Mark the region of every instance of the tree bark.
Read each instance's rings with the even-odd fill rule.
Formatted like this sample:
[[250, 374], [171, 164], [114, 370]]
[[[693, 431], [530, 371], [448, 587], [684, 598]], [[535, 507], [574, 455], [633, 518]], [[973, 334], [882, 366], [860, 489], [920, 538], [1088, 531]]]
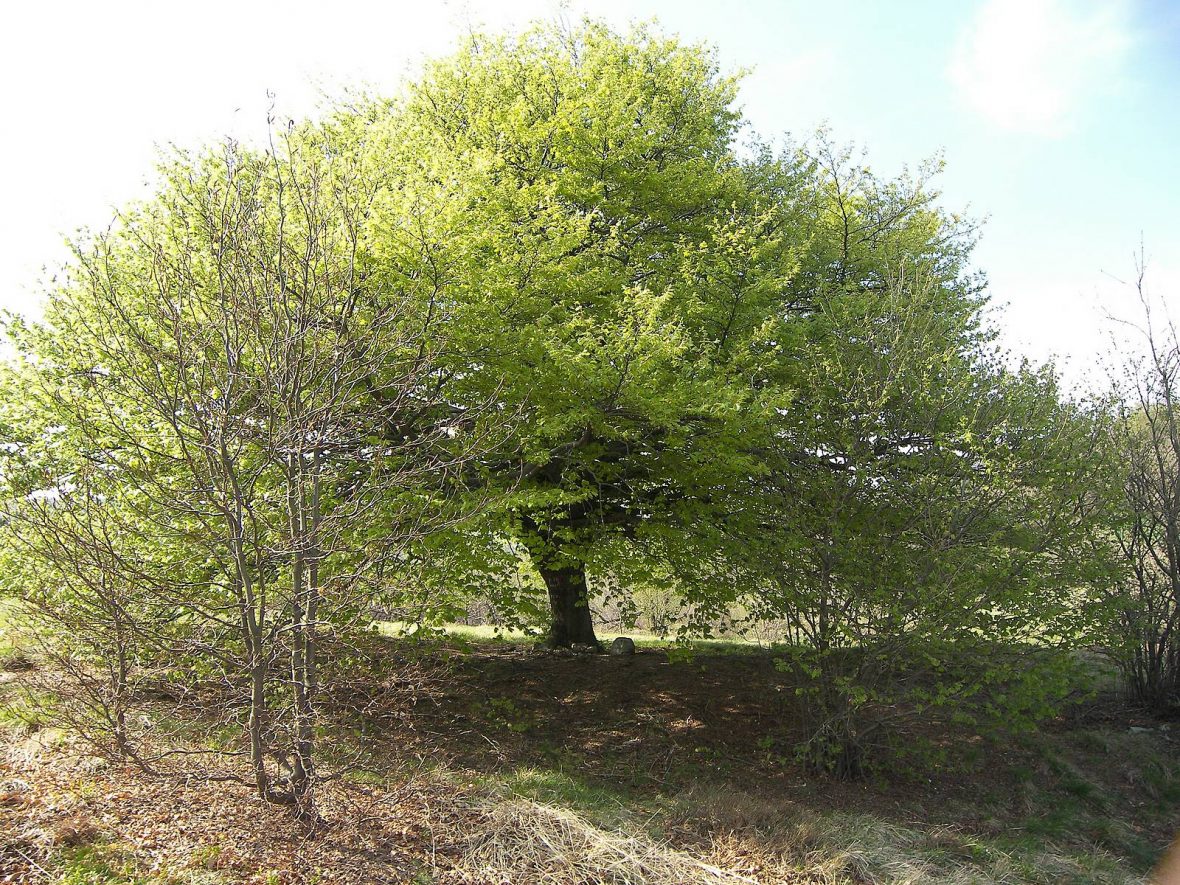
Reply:
[[551, 619], [549, 634], [546, 643], [550, 648], [569, 647], [576, 644], [589, 645], [600, 651], [602, 647], [595, 634], [590, 607], [584, 565], [579, 563], [558, 567], [539, 566], [538, 570], [547, 588], [550, 603]]
[[542, 525], [528, 513], [522, 516], [523, 540], [531, 558], [547, 589], [551, 613], [549, 633], [545, 643], [550, 648], [567, 648], [573, 645], [589, 645], [600, 651], [604, 650], [594, 631], [584, 562], [567, 546], [563, 551], [562, 533], [572, 528], [572, 514], [566, 514], [563, 518], [553, 519]]

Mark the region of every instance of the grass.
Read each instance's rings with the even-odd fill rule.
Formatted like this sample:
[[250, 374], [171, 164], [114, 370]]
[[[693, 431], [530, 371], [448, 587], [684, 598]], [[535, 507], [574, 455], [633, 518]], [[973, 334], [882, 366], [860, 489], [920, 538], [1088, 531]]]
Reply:
[[[459, 647], [466, 645], [503, 644], [517, 645], [540, 643], [544, 637], [543, 630], [529, 630], [491, 625], [471, 625], [451, 623], [430, 627], [403, 621], [378, 621], [375, 626], [380, 635], [393, 639], [422, 638], [434, 638], [453, 641]], [[638, 648], [677, 649], [689, 652], [696, 651], [745, 653], [766, 647], [753, 640], [737, 639], [715, 639], [692, 637], [679, 640], [673, 637], [662, 637], [640, 631], [618, 632], [606, 631], [597, 633], [599, 640], [606, 646], [619, 637], [630, 637]]]
[[604, 830], [569, 808], [519, 799], [500, 802], [488, 808], [469, 840], [464, 856], [464, 866], [485, 875], [490, 873], [495, 881], [518, 881], [550, 885], [577, 882], [617, 883], [623, 885], [739, 885], [756, 881], [737, 872], [706, 863], [691, 853], [649, 838], [640, 827], [623, 830]]
[[[755, 741], [751, 753], [710, 742], [701, 721], [716, 704], [732, 705], [728, 687], [743, 679], [732, 670], [757, 647], [730, 643], [723, 650], [662, 644], [674, 653], [683, 647], [695, 663], [665, 689], [650, 682], [651, 671], [629, 677], [657, 695], [684, 698], [700, 683], [705, 713], [677, 711], [669, 723], [640, 709], [614, 719], [618, 702], [635, 703], [608, 686], [564, 685], [555, 672], [552, 684], [472, 663], [465, 672], [485, 694], [465, 711], [476, 719], [468, 725], [496, 738], [498, 760], [479, 780], [486, 793], [527, 815], [533, 833], [543, 815], [533, 805], [570, 814], [600, 831], [683, 845], [685, 837], [715, 853], [727, 839], [737, 857], [760, 857], [765, 881], [800, 873], [815, 882], [1045, 882], [1112, 883], [1141, 881], [1159, 855], [1180, 812], [1180, 764], [1163, 731], [1130, 732], [1126, 723], [1083, 727], [1054, 726], [1012, 743], [983, 741], [954, 756], [956, 766], [929, 778], [897, 774], [890, 783], [827, 790], [823, 783], [797, 779], [789, 757], [768, 753]], [[523, 633], [487, 639], [495, 630], [456, 626], [445, 631], [479, 648], [496, 649], [529, 639]], [[626, 756], [605, 748], [599, 735], [623, 731], [638, 755]], [[603, 702], [586, 710], [553, 705], [555, 694], [579, 699], [595, 691]], [[554, 716], [587, 719], [582, 730], [552, 726]], [[789, 712], [772, 704], [765, 711], [772, 726]], [[593, 672], [609, 682], [612, 664], [605, 661]], [[564, 818], [554, 825], [563, 833], [572, 825]], [[730, 714], [734, 727], [751, 721]], [[529, 701], [534, 680], [538, 698]]]
[[1057, 882], [1122, 883], [1136, 879], [1117, 858], [1098, 848], [1064, 845], [1036, 840], [1014, 841], [1005, 837], [980, 835], [952, 825], [930, 828], [897, 825], [872, 815], [840, 814], [820, 818], [814, 825], [818, 835], [811, 838], [820, 850], [812, 849], [811, 857], [825, 858], [818, 863], [838, 880], [847, 875], [852, 881], [933, 883], [940, 882]]
[[18, 679], [20, 672], [34, 666], [35, 661], [28, 642], [21, 634], [19, 623], [19, 604], [16, 600], [0, 598], [0, 729], [14, 730], [23, 733], [39, 729], [46, 724], [45, 711], [48, 707], [44, 702], [53, 700], [33, 692]]
[[40, 731], [50, 725], [53, 698], [16, 686], [9, 690], [7, 686], [0, 684], [0, 730], [6, 730], [21, 734], [27, 734]]
[[[1180, 762], [1170, 730], [1113, 706], [1060, 721], [1021, 739], [990, 740], [958, 730], [939, 734], [946, 741], [972, 741], [973, 753], [959, 755], [959, 768], [885, 772], [875, 781], [847, 784], [807, 775], [788, 754], [768, 752], [765, 736], [791, 727], [791, 675], [773, 667], [753, 644], [644, 644], [693, 656], [692, 666], [667, 666], [668, 654], [642, 654], [631, 659], [534, 655], [518, 647], [531, 637], [458, 626], [441, 633], [439, 645], [372, 639], [371, 671], [344, 661], [356, 682], [339, 702], [361, 705], [365, 728], [356, 732], [357, 706], [340, 706], [351, 718], [332, 721], [332, 697], [324, 700], [323, 763], [362, 758], [366, 766], [336, 782], [350, 801], [370, 796], [375, 810], [396, 809], [393, 843], [372, 842], [376, 858], [388, 843], [415, 854], [424, 881], [452, 881], [437, 870], [461, 870], [472, 881], [539, 882], [717, 883], [794, 881], [816, 883], [1120, 883], [1142, 881], [1180, 818]], [[112, 842], [58, 848], [49, 858], [58, 881], [78, 885], [264, 882], [269, 858], [250, 859], [253, 878], [234, 878], [227, 859], [196, 848], [179, 878], [136, 871], [170, 868], [118, 846], [134, 829], [104, 833]], [[328, 802], [331, 840], [376, 816]], [[239, 822], [270, 847], [274, 821], [244, 799]], [[196, 835], [207, 841], [222, 825], [206, 815]], [[192, 739], [204, 741], [219, 722], [192, 725]], [[183, 726], [148, 710], [167, 731], [188, 735]], [[308, 871], [280, 879], [285, 884], [317, 881]], [[406, 823], [406, 814], [425, 816], [418, 832]], [[403, 625], [383, 624], [381, 633], [397, 637]], [[452, 655], [445, 645], [483, 653]], [[87, 796], [96, 803], [110, 790], [104, 787]]]
[[[506, 881], [581, 881], [577, 875], [611, 864], [612, 874], [592, 881], [671, 882], [778, 881], [773, 877], [832, 885], [863, 883], [1009, 883], [1075, 882], [1096, 885], [1135, 882], [1154, 858], [1128, 858], [1126, 853], [1096, 841], [1045, 838], [1030, 829], [1009, 831], [1017, 822], [996, 819], [1005, 812], [1001, 803], [977, 807], [992, 823], [977, 829], [954, 823], [933, 826], [899, 822], [879, 813], [819, 810], [800, 803], [738, 791], [703, 787], [653, 801], [590, 784], [570, 773], [525, 766], [484, 780], [484, 787], [496, 801], [488, 806], [490, 822], [476, 833], [469, 860], [479, 869], [505, 871], [525, 878]], [[712, 850], [704, 869], [685, 866], [686, 851], [669, 847], [685, 841], [689, 845], [708, 845]], [[1036, 797], [1033, 818], [1059, 802], [1060, 796], [1052, 791]], [[743, 878], [742, 870], [759, 878]]]
[[134, 860], [116, 846], [109, 844], [92, 844], [58, 851], [51, 861], [57, 872], [56, 885], [146, 885], [146, 880], [135, 878]]
[[216, 871], [199, 869], [180, 872], [159, 871], [141, 872], [134, 853], [118, 843], [98, 841], [90, 844], [56, 850], [47, 861], [45, 870], [53, 876], [52, 885], [225, 885], [226, 879]]
[[530, 766], [521, 766], [510, 771], [484, 778], [483, 785], [494, 794], [511, 799], [524, 799], [545, 805], [567, 809], [584, 816], [598, 826], [616, 828], [631, 822], [632, 815], [627, 811], [636, 807], [636, 798], [611, 787], [589, 783], [565, 770]]

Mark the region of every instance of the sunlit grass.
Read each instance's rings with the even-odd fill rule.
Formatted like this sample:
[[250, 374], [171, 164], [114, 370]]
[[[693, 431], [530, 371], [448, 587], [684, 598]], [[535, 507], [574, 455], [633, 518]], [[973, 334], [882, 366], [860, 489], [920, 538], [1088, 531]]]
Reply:
[[[950, 822], [935, 826], [899, 821], [872, 812], [823, 810], [725, 788], [693, 789], [681, 794], [643, 800], [598, 782], [590, 783], [565, 770], [521, 767], [487, 775], [482, 781], [491, 801], [510, 807], [522, 800], [575, 815], [597, 826], [656, 844], [665, 844], [669, 831], [688, 829], [727, 833], [726, 840], [743, 857], [757, 857], [801, 882], [830, 883], [1033, 883], [1065, 881], [1092, 885], [1137, 882], [1155, 859], [1150, 849], [1132, 836], [1130, 826], [1106, 819], [1094, 809], [1068, 800], [1068, 791], [1043, 786], [1026, 795], [1027, 805], [1016, 810], [1010, 801], [997, 796], [963, 811], [966, 822], [976, 817], [990, 823], [983, 826]], [[1035, 825], [1049, 816], [1054, 820], [1052, 833]]]
[[[541, 642], [545, 635], [543, 630], [529, 630], [492, 625], [472, 625], [451, 623], [435, 626], [430, 626], [404, 621], [379, 621], [374, 624], [380, 634], [392, 639], [425, 638], [444, 638], [473, 643], [485, 643], [528, 644]], [[713, 639], [697, 637], [676, 638], [671, 636], [663, 637], [641, 631], [597, 631], [598, 638], [606, 646], [619, 637], [630, 637], [638, 647], [657, 649], [680, 648], [714, 652], [737, 651], [753, 651], [766, 647], [753, 640], [737, 639]]]
[[0, 657], [15, 648], [16, 636], [15, 616], [17, 611], [17, 604], [16, 600], [0, 598]]

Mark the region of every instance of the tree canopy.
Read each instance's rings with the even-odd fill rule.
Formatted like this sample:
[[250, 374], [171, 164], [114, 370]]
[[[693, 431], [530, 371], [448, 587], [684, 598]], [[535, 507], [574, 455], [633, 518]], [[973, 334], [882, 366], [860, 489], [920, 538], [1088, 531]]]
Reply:
[[489, 479], [512, 493], [486, 531], [521, 542], [550, 593], [553, 645], [596, 642], [586, 603], [586, 568], [601, 574], [621, 569], [649, 529], [672, 518], [689, 527], [717, 484], [755, 469], [741, 440], [765, 406], [757, 355], [774, 347], [783, 295], [804, 243], [798, 198], [804, 176], [801, 158], [778, 159], [761, 150], [742, 150], [734, 80], [721, 74], [712, 53], [643, 28], [624, 38], [592, 23], [572, 33], [546, 27], [517, 38], [475, 38], [454, 57], [431, 66], [403, 101], [375, 109], [389, 133], [388, 165], [406, 178], [404, 187], [461, 221], [448, 231], [441, 261], [451, 272], [438, 282], [438, 297], [454, 308], [454, 336], [444, 357], [452, 396], [461, 401], [494, 396], [520, 418], [515, 435], [486, 462]]
[[317, 644], [326, 630], [366, 628], [380, 605], [444, 618], [477, 590], [522, 621], [546, 607], [549, 645], [596, 645], [591, 595], [660, 582], [702, 628], [735, 608], [781, 624], [794, 664], [819, 678], [809, 759], [852, 774], [882, 716], [910, 685], [891, 670], [904, 655], [938, 675], [918, 689], [919, 707], [992, 691], [1024, 666], [952, 672], [936, 647], [1067, 646], [1085, 636], [1086, 584], [1104, 574], [1090, 455], [1099, 426], [1092, 409], [1063, 395], [1049, 369], [1010, 368], [987, 327], [984, 281], [969, 264], [976, 228], [938, 206], [934, 163], [889, 181], [823, 135], [777, 151], [756, 140], [737, 107], [737, 79], [722, 72], [714, 52], [642, 26], [624, 34], [592, 21], [577, 28], [539, 27], [516, 37], [475, 36], [393, 97], [342, 103], [322, 122], [276, 126], [272, 144], [182, 153], [165, 161], [155, 197], [124, 212], [112, 231], [84, 238], [41, 323], [13, 325], [19, 358], [10, 369], [4, 404], [7, 550], [21, 563], [5, 578], [65, 626], [82, 615], [111, 629], [88, 653], [115, 662], [102, 711], [125, 748], [128, 675], [143, 644], [171, 643], [234, 674], [247, 703], [252, 780], [263, 797], [308, 806], [314, 775]]

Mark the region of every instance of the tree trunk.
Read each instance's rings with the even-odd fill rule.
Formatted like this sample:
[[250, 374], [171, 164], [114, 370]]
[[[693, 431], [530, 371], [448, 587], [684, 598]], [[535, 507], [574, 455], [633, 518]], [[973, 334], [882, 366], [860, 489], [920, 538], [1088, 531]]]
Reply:
[[272, 789], [265, 762], [266, 744], [266, 701], [265, 692], [267, 677], [267, 664], [253, 649], [249, 656], [251, 696], [248, 724], [251, 764], [257, 791], [264, 801], [272, 801]]
[[584, 566], [579, 563], [558, 568], [542, 567], [537, 568], [547, 588], [551, 610], [551, 622], [549, 634], [546, 644], [551, 648], [566, 647], [576, 644], [589, 645], [600, 651], [602, 647], [595, 634], [590, 610]]
[[590, 645], [599, 651], [603, 649], [594, 632], [584, 563], [578, 557], [570, 555], [568, 549], [563, 552], [561, 543], [562, 531], [571, 528], [570, 516], [552, 520], [542, 527], [530, 514], [522, 516], [523, 540], [532, 560], [546, 587], [550, 603], [551, 620], [546, 645], [551, 648], [567, 648], [573, 645]]
[[292, 611], [291, 682], [294, 704], [295, 739], [290, 782], [292, 793], [299, 800], [307, 794], [312, 778], [310, 708], [306, 687], [308, 645], [306, 608], [305, 564], [302, 552], [296, 550], [292, 565]]

